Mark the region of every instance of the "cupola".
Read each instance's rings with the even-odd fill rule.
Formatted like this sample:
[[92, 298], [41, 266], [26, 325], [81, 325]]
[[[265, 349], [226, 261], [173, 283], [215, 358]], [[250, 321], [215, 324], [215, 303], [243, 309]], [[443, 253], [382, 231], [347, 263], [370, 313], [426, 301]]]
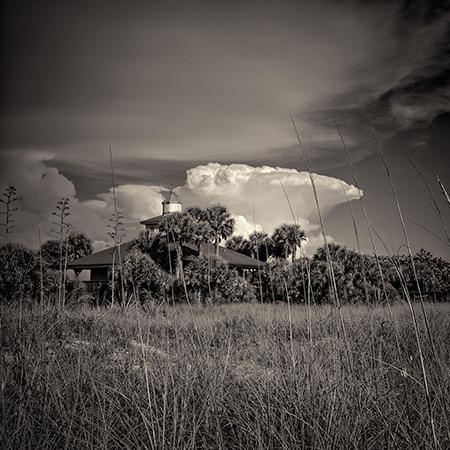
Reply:
[[163, 199], [162, 206], [162, 213], [163, 215], [171, 213], [178, 213], [182, 212], [182, 204], [179, 198], [176, 193], [172, 190], [171, 189], [164, 200]]

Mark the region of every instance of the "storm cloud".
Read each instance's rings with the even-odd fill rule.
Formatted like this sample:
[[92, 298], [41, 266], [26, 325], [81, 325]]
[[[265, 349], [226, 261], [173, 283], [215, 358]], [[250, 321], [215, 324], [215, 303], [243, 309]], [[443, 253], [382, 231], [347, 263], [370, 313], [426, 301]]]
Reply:
[[402, 94], [401, 87], [420, 78], [439, 75], [444, 60], [431, 70], [430, 64], [447, 29], [448, 14], [420, 24], [416, 15], [405, 16], [405, 9], [400, 3], [384, 2], [363, 3], [295, 2], [120, 2], [71, 3], [65, 2], [33, 2], [25, 6], [7, 2], [4, 8], [6, 18], [3, 57], [6, 63], [2, 81], [3, 95], [1, 126], [4, 148], [49, 151], [68, 161], [103, 162], [106, 144], [113, 143], [117, 157], [180, 160], [212, 160], [219, 154], [229, 161], [257, 157], [272, 149], [293, 146], [295, 139], [288, 118], [288, 111], [293, 111], [300, 120], [305, 140], [314, 154], [336, 145], [336, 134], [327, 121], [318, 121], [317, 114], [335, 108], [346, 110], [369, 106], [389, 92], [389, 113], [403, 123], [431, 116], [446, 107], [447, 97], [430, 92], [415, 100]]

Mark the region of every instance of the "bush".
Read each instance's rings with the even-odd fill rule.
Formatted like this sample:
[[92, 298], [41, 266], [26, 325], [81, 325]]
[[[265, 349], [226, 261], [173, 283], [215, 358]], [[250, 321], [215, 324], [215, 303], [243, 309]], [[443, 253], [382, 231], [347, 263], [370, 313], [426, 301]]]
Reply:
[[[66, 244], [67, 246], [67, 262], [72, 261], [91, 254], [93, 250], [92, 242], [84, 233], [70, 232], [67, 242], [63, 241], [62, 244], [62, 264], [64, 264], [66, 253]], [[42, 244], [41, 249], [42, 258], [49, 266], [58, 267], [60, 259], [60, 241], [56, 239], [51, 239]]]
[[[2, 263], [0, 266], [0, 297], [3, 302], [10, 303], [25, 299], [37, 300], [40, 299], [41, 282], [40, 277], [40, 266], [39, 255], [35, 252], [20, 245], [10, 243], [0, 247], [0, 259]], [[44, 300], [48, 303], [52, 303], [56, 301], [57, 295], [59, 276], [58, 270], [53, 269], [44, 259], [42, 266], [42, 284]], [[66, 293], [66, 300], [72, 300], [83, 292], [84, 287], [80, 281], [67, 272], [65, 285]]]
[[[292, 263], [284, 259], [276, 259], [269, 261], [262, 271], [262, 286], [264, 298], [268, 300], [287, 300], [287, 294], [291, 303], [303, 303], [307, 301], [308, 283], [308, 270], [310, 275], [311, 301], [320, 304], [333, 302], [333, 296], [330, 286], [326, 254], [324, 248], [319, 248], [313, 258], [299, 258]], [[341, 303], [366, 303], [366, 293], [370, 303], [384, 302], [383, 286], [374, 256], [360, 255], [358, 253], [335, 244], [330, 244], [329, 246], [338, 293]], [[397, 275], [389, 258], [383, 256], [380, 261], [384, 275], [384, 279], [389, 301], [393, 301], [399, 297], [398, 287], [395, 282]], [[365, 280], [362, 272], [361, 259], [365, 268]], [[254, 283], [258, 281], [254, 276]]]
[[129, 249], [129, 253], [133, 250], [138, 250], [143, 254], [147, 255], [167, 273], [175, 272], [177, 262], [176, 257], [176, 252], [173, 247], [169, 250], [166, 237], [159, 233], [155, 235], [149, 235], [145, 232], [141, 232], [138, 238], [132, 240]]
[[[450, 293], [450, 263], [442, 258], [435, 257], [428, 251], [422, 249], [414, 255], [414, 261], [416, 268], [418, 280], [422, 294], [430, 299], [434, 299], [447, 300]], [[417, 294], [417, 286], [409, 256], [400, 256], [395, 259], [400, 266], [408, 288], [408, 292]]]
[[7, 244], [0, 247], [0, 294], [2, 301], [7, 303], [17, 301], [24, 298], [36, 297], [36, 288], [39, 284], [39, 264], [35, 252], [17, 244]]
[[[385, 301], [383, 283], [380, 276], [376, 260], [374, 256], [363, 255], [336, 244], [330, 244], [329, 248], [340, 303], [366, 303], [366, 292], [369, 303], [379, 303]], [[318, 303], [333, 302], [333, 295], [330, 287], [325, 249], [321, 246], [311, 260], [311, 276], [313, 289]], [[391, 283], [395, 275], [392, 265], [380, 258], [386, 290], [390, 302], [396, 299], [399, 295], [397, 291]], [[365, 272], [363, 276], [363, 264]]]
[[189, 292], [199, 303], [242, 302], [251, 302], [256, 300], [255, 288], [251, 284], [246, 282], [235, 270], [230, 269], [225, 261], [221, 258], [215, 255], [206, 256], [202, 255], [187, 265], [184, 270], [186, 285]]
[[[293, 286], [294, 288], [295, 277], [292, 265], [288, 260], [276, 258], [268, 262], [261, 270], [261, 277], [263, 296], [266, 301], [287, 301], [286, 295], [289, 294], [289, 301], [298, 301], [297, 297], [294, 292]], [[258, 285], [259, 283], [259, 276], [257, 274], [252, 277], [253, 284]]]
[[[153, 299], [161, 300], [166, 298], [167, 291], [170, 287], [173, 281], [172, 277], [159, 266], [149, 255], [144, 253], [137, 248], [134, 248], [127, 253], [121, 267], [125, 293], [129, 295], [132, 294], [142, 302]], [[116, 283], [116, 289], [119, 290], [120, 286], [119, 271], [115, 271]]]

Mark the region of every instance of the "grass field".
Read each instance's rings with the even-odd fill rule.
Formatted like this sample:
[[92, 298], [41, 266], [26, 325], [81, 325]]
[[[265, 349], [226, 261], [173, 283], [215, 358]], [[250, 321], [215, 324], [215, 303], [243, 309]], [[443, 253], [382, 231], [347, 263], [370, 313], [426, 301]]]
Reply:
[[[1, 448], [10, 448], [199, 448], [432, 448], [433, 441], [412, 323], [407, 307], [399, 304], [392, 307], [392, 321], [385, 307], [346, 306], [342, 309], [350, 349], [349, 353], [341, 337], [337, 313], [327, 306], [313, 308], [311, 319], [312, 340], [308, 338], [308, 313], [303, 306], [243, 304], [190, 308], [186, 305], [164, 307], [152, 312], [84, 308], [57, 312], [35, 306], [31, 309], [3, 308], [1, 312]], [[450, 338], [450, 304], [426, 304], [437, 355], [432, 352], [421, 322], [421, 333], [439, 447], [449, 448]]]

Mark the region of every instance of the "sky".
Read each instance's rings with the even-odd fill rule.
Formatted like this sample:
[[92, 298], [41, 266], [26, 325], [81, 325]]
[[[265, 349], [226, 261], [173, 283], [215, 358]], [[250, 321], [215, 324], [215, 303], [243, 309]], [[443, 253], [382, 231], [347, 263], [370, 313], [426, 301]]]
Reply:
[[[356, 245], [350, 207], [358, 223], [364, 252], [372, 250], [358, 198], [362, 193], [372, 224], [381, 238], [376, 240], [379, 252], [404, 252], [404, 239], [391, 190], [366, 118], [370, 117], [384, 150], [398, 194], [413, 249], [425, 248], [448, 259], [450, 255], [443, 228], [423, 181], [407, 158], [417, 165], [447, 221], [450, 211], [433, 173], [437, 173], [448, 190], [450, 115], [450, 35], [450, 12], [445, 2], [433, 1], [215, 1], [4, 1], [2, 5], [0, 141], [0, 190], [14, 183], [20, 196], [13, 239], [35, 248], [39, 229], [44, 240], [52, 237], [52, 211], [60, 197], [71, 198], [71, 226], [93, 238], [97, 249], [108, 245], [107, 226], [112, 213], [111, 182], [108, 147], [113, 151], [119, 207], [124, 212], [127, 238], [139, 233], [139, 221], [161, 213], [161, 187], [174, 186], [186, 206], [223, 203], [236, 218], [237, 232], [246, 235], [256, 229], [271, 232], [279, 223], [298, 221], [308, 235], [307, 251], [311, 253], [322, 243], [316, 208], [289, 114], [293, 114], [311, 161], [328, 239], [355, 249]], [[338, 120], [358, 177], [360, 191], [355, 187], [332, 116]]]

